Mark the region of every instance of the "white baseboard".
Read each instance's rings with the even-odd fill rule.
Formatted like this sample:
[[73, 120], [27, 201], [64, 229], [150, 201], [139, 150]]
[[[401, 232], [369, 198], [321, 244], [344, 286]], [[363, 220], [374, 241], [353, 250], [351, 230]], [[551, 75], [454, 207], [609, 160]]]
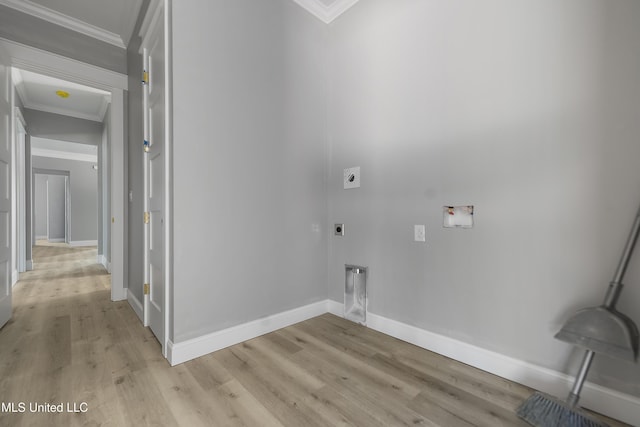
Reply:
[[114, 287], [112, 283], [111, 290], [111, 301], [115, 302], [117, 301], [121, 301], [128, 300], [128, 289], [126, 288], [118, 287]]
[[65, 238], [50, 238], [52, 239], [46, 239], [51, 243], [65, 243]]
[[335, 315], [340, 317], [344, 317], [344, 304], [332, 300], [328, 300], [328, 312]]
[[[367, 327], [477, 368], [482, 370], [563, 399], [568, 394], [573, 382], [573, 377], [557, 371], [545, 368], [444, 336], [371, 313], [367, 311]], [[581, 396], [580, 405], [595, 411], [633, 425], [640, 425], [640, 398], [591, 383], [586, 381]], [[330, 313], [343, 317], [343, 304], [329, 300], [328, 305]]]
[[19, 280], [19, 274], [18, 270], [13, 270], [12, 273], [11, 278], [11, 282], [13, 288]]
[[97, 240], [86, 240], [84, 241], [70, 241], [69, 244], [72, 247], [80, 247], [97, 246]]
[[98, 255], [97, 258], [97, 263], [103, 265], [109, 274], [111, 273], [111, 265], [107, 260], [105, 255]]
[[325, 301], [318, 302], [236, 326], [182, 342], [174, 343], [169, 340], [167, 358], [172, 366], [188, 361], [207, 354], [242, 342], [274, 331], [328, 312], [326, 299]]
[[48, 236], [46, 235], [42, 235], [40, 236], [36, 236], [36, 240], [48, 240]]
[[31, 260], [27, 260], [26, 263], [26, 270], [28, 271], [32, 271], [33, 269], [33, 261]]
[[143, 324], [144, 324], [144, 319], [143, 306], [141, 302], [137, 299], [133, 292], [129, 292], [127, 288], [127, 300]]

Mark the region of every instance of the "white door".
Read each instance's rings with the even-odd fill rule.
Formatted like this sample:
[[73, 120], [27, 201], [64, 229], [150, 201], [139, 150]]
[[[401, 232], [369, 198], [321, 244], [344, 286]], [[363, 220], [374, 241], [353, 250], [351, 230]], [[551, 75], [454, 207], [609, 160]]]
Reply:
[[0, 327], [4, 326], [11, 317], [12, 311], [11, 284], [11, 239], [10, 235], [11, 213], [11, 156], [10, 117], [12, 113], [10, 103], [11, 74], [8, 54], [0, 47]]
[[164, 87], [165, 83], [164, 66], [164, 21], [161, 11], [150, 27], [148, 36], [144, 38], [143, 53], [143, 61], [147, 75], [144, 93], [145, 125], [146, 140], [149, 144], [144, 158], [145, 166], [145, 212], [149, 213], [145, 233], [145, 254], [146, 262], [145, 269], [148, 292], [145, 296], [144, 315], [146, 322], [164, 348], [165, 329], [164, 322], [165, 285], [164, 244], [164, 201], [165, 125], [164, 118], [165, 100]]

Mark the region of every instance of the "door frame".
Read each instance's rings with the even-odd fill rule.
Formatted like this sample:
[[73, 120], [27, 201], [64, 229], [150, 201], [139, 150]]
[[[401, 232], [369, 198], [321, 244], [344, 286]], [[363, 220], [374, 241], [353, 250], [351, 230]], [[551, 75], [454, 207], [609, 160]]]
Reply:
[[[128, 76], [120, 73], [95, 66], [11, 41], [4, 39], [0, 39], [0, 43], [8, 53], [11, 60], [11, 66], [30, 71], [109, 91], [111, 95], [111, 118], [110, 122], [111, 140], [111, 218], [111, 299], [115, 301], [125, 300], [127, 295], [127, 287], [125, 271], [126, 241], [125, 233], [126, 215], [125, 190], [126, 174], [124, 150], [125, 132], [125, 113], [126, 109], [124, 93], [128, 88]], [[103, 217], [103, 222], [110, 220]]]
[[[68, 225], [69, 221], [70, 193], [70, 171], [53, 169], [37, 168], [32, 168], [32, 182], [36, 182], [36, 175], [48, 176], [59, 176], [64, 177], [65, 181], [64, 185], [65, 189], [64, 199], [65, 217], [65, 226], [64, 243], [69, 243], [70, 239], [69, 229]], [[49, 236], [50, 233], [49, 228], [49, 205], [50, 201], [49, 196], [49, 181], [47, 178], [46, 197], [46, 202], [47, 214], [46, 218], [47, 222], [47, 235]], [[34, 214], [32, 214], [35, 220], [36, 219]], [[35, 185], [34, 187], [34, 194], [35, 192]]]
[[[163, 212], [164, 216], [164, 252], [163, 256], [164, 270], [164, 305], [163, 309], [164, 325], [164, 335], [161, 343], [163, 357], [168, 358], [173, 337], [172, 318], [173, 314], [171, 310], [173, 298], [173, 204], [172, 190], [173, 186], [172, 146], [173, 142], [172, 119], [172, 83], [171, 18], [171, 0], [151, 0], [139, 31], [142, 40], [139, 52], [143, 57], [143, 66], [147, 67], [144, 49], [150, 44], [148, 39], [151, 35], [154, 26], [160, 18], [164, 29], [164, 72], [165, 76], [164, 97], [164, 196]], [[148, 278], [148, 263], [146, 247], [148, 229], [145, 225], [144, 237], [145, 241], [144, 270], [145, 278]], [[148, 322], [147, 304], [148, 295], [144, 295], [143, 316], [142, 322], [147, 326]], [[146, 88], [143, 92], [143, 116], [147, 115], [145, 97]], [[143, 174], [146, 181], [147, 177], [146, 169]], [[145, 213], [147, 208], [145, 195]], [[144, 158], [144, 166], [148, 161]]]

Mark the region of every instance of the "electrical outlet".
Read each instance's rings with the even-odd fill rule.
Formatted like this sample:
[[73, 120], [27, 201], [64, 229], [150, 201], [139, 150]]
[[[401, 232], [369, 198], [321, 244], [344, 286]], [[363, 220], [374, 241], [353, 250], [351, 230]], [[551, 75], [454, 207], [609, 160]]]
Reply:
[[414, 225], [414, 241], [419, 242], [425, 242], [426, 240], [426, 236], [425, 225]]
[[345, 233], [344, 228], [344, 224], [334, 224], [334, 234], [337, 236], [344, 236]]

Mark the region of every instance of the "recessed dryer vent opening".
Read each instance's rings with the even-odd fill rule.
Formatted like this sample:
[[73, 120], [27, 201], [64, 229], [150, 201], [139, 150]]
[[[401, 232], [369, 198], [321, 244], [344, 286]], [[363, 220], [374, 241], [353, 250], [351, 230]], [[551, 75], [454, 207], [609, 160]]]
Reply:
[[366, 300], [367, 296], [366, 291], [367, 268], [365, 267], [350, 265], [345, 265], [345, 285], [344, 308], [344, 317], [349, 320], [365, 325], [366, 323]]

